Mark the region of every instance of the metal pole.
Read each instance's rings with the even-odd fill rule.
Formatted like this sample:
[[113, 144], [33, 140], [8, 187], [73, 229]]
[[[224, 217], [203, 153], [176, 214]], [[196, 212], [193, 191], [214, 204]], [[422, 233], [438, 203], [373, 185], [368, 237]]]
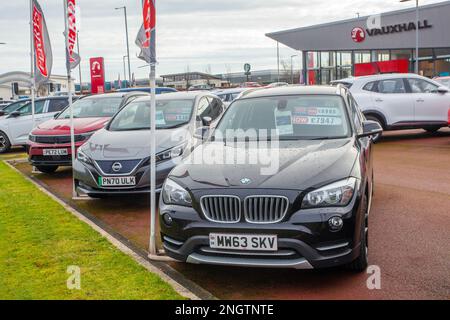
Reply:
[[124, 75], [124, 79], [126, 82], [126, 63], [125, 58], [128, 56], [123, 56], [123, 61]]
[[125, 19], [126, 38], [127, 49], [128, 65], [128, 79], [130, 82], [131, 84], [131, 67], [130, 58], [129, 41], [128, 29], [127, 14], [127, 9], [125, 5], [124, 9]]
[[35, 123], [35, 85], [36, 87], [34, 70], [35, 68], [35, 55], [34, 40], [33, 19], [33, 4], [32, 0], [30, 0], [30, 37], [31, 55], [30, 53], [31, 61], [31, 70], [30, 75], [31, 79], [30, 83], [31, 87], [31, 94], [32, 116], [32, 126], [34, 129]]
[[151, 216], [150, 223], [150, 245], [149, 247], [150, 255], [157, 255], [156, 240], [156, 173], [156, 161], [155, 157], [156, 153], [156, 93], [155, 89], [156, 87], [156, 67], [154, 63], [151, 63], [150, 72], [151, 103], [150, 110], [150, 125], [151, 129], [150, 136], [151, 134], [150, 141], [150, 212]]
[[279, 47], [279, 43], [277, 40], [277, 82], [280, 82], [280, 60]]
[[[83, 92], [82, 77], [81, 66], [81, 62], [80, 62], [78, 67], [79, 69], [79, 73], [80, 89], [80, 93], [82, 96]], [[77, 30], [77, 46], [78, 54], [81, 58], [79, 43], [79, 33]]]
[[[68, 94], [69, 101], [70, 119], [70, 126], [71, 146], [72, 172], [73, 170], [73, 165], [75, 161], [75, 147], [74, 126], [73, 111], [72, 102], [71, 79], [71, 69], [70, 64], [67, 68], [67, 72]], [[70, 58], [68, 55], [68, 50], [67, 50], [69, 42], [69, 33], [67, 5], [67, 0], [64, 0], [64, 11], [65, 29], [65, 33], [66, 59], [69, 60]], [[72, 173], [72, 199], [76, 199], [78, 196], [75, 185], [74, 176]]]
[[415, 73], [418, 74], [419, 74], [419, 22], [419, 0], [416, 0], [416, 52], [415, 69]]

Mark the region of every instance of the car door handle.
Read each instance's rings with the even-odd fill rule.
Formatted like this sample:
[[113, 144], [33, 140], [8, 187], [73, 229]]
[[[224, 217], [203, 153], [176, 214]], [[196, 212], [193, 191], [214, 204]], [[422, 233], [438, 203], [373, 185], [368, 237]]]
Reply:
[[417, 98], [416, 102], [424, 102], [424, 99], [420, 99], [422, 98], [418, 99]]
[[383, 99], [379, 98], [375, 99], [376, 102], [383, 102]]

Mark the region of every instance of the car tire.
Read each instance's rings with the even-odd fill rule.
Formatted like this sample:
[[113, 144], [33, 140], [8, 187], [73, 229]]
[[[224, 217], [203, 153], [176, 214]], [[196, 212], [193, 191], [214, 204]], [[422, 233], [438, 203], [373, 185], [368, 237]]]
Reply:
[[2, 154], [8, 152], [11, 148], [11, 144], [8, 137], [5, 133], [0, 131], [0, 154]]
[[36, 169], [41, 172], [43, 173], [50, 174], [55, 173], [58, 168], [58, 166], [36, 166]]
[[[384, 126], [382, 122], [378, 117], [370, 115], [367, 115], [366, 118], [368, 120], [377, 122], [384, 130]], [[375, 143], [379, 142], [382, 136], [382, 133], [375, 135], [372, 136], [372, 141]]]
[[429, 133], [434, 133], [438, 131], [438, 129], [439, 131], [441, 127], [429, 127], [425, 128], [422, 128]]
[[355, 260], [350, 263], [346, 265], [347, 269], [356, 272], [363, 272], [367, 269], [368, 265], [368, 246], [369, 242], [368, 239], [368, 220], [369, 214], [368, 209], [368, 202], [367, 195], [365, 195], [362, 200], [363, 202], [364, 214], [364, 218], [362, 222], [361, 229], [361, 240], [360, 245], [359, 256]]

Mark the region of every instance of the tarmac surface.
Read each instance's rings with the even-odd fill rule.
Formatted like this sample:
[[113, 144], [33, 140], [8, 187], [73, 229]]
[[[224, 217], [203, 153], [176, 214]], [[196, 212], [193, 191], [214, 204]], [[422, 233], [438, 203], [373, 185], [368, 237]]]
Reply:
[[[375, 194], [369, 223], [370, 229], [370, 265], [379, 266], [381, 273], [381, 289], [368, 289], [366, 282], [371, 275], [366, 273], [356, 274], [339, 268], [323, 270], [285, 270], [253, 269], [172, 263], [172, 266], [188, 278], [221, 299], [450, 299], [450, 129], [444, 129], [435, 134], [429, 134], [419, 130], [388, 132], [375, 147]], [[141, 248], [147, 248], [149, 235], [149, 202], [147, 196], [137, 197], [133, 196], [106, 200], [69, 201], [75, 208], [90, 213]], [[71, 169], [60, 169], [55, 175], [32, 174], [30, 165], [20, 162], [16, 167], [26, 174], [31, 175], [43, 182], [48, 189], [57, 195], [66, 199], [71, 198]]]

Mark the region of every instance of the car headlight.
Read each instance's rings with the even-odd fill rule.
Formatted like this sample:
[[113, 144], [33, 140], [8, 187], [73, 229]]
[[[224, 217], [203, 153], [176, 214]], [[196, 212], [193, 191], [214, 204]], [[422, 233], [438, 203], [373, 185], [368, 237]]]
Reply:
[[355, 191], [356, 183], [356, 178], [350, 177], [350, 178], [340, 181], [331, 184], [321, 188], [308, 193], [303, 199], [302, 204], [302, 208], [330, 207], [337, 206], [344, 206], [348, 205], [353, 197]]
[[79, 149], [78, 148], [77, 155], [77, 159], [81, 162], [85, 164], [93, 164], [92, 159], [89, 157]]
[[192, 207], [192, 200], [188, 192], [183, 188], [172, 180], [171, 179], [167, 179], [163, 186], [162, 193], [163, 200], [165, 204], [171, 204]]
[[29, 136], [29, 140], [33, 142], [36, 142], [36, 136], [30, 134]]
[[76, 142], [80, 142], [89, 140], [89, 139], [95, 132], [94, 130], [93, 132], [89, 132], [81, 134], [79, 134], [75, 136], [75, 140]]
[[182, 144], [184, 145], [177, 146], [173, 148], [157, 154], [156, 157], [156, 162], [160, 162], [169, 160], [175, 158], [176, 158], [182, 155], [186, 146], [186, 144]]

